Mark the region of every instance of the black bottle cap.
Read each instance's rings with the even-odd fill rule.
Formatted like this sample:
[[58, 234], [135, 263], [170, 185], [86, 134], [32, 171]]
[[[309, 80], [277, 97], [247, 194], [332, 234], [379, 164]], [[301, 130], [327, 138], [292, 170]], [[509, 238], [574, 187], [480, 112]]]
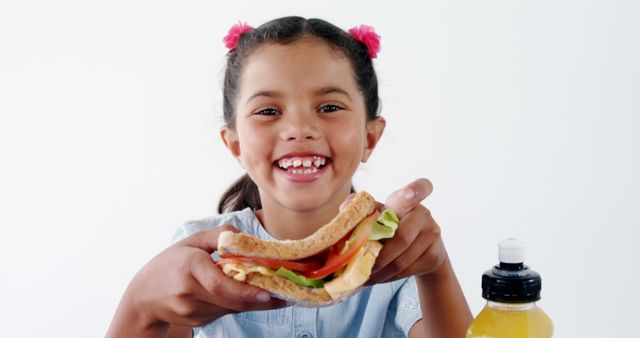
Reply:
[[541, 278], [539, 274], [531, 269], [523, 263], [524, 257], [524, 246], [522, 242], [512, 239], [508, 239], [499, 242], [499, 250], [500, 264], [485, 272], [482, 277], [482, 297], [488, 300], [493, 301], [509, 303], [517, 303], [538, 301], [540, 299], [541, 287]]

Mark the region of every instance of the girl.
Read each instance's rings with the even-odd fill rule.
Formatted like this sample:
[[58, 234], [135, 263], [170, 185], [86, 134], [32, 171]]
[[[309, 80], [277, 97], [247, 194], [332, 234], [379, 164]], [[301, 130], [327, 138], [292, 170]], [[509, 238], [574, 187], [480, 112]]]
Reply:
[[266, 291], [236, 281], [224, 275], [216, 266], [210, 255], [216, 251], [218, 234], [233, 227], [261, 238], [294, 239], [304, 238], [332, 219], [353, 190], [351, 180], [359, 164], [369, 158], [384, 130], [385, 120], [378, 115], [377, 79], [372, 63], [379, 49], [379, 36], [367, 25], [346, 32], [322, 20], [285, 17], [267, 23], [255, 29], [243, 24], [236, 25], [225, 39], [229, 51], [224, 84], [224, 115], [226, 124], [221, 131], [223, 142], [247, 173], [224, 194], [219, 207], [220, 216], [188, 223], [178, 233], [180, 240], [146, 264], [127, 287], [108, 333], [109, 337], [190, 337], [193, 329], [198, 336], [256, 337], [260, 336], [331, 337], [462, 337], [472, 318], [451, 266], [436, 223], [420, 203], [431, 191], [431, 184], [425, 179], [418, 180], [388, 197], [386, 207], [394, 209], [402, 221], [395, 237], [387, 241], [376, 262], [368, 287], [341, 303], [323, 308], [300, 308], [271, 297]]

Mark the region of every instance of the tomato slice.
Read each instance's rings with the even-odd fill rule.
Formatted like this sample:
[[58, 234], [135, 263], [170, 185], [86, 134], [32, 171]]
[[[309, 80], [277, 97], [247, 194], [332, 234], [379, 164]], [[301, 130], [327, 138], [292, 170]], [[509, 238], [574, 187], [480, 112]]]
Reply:
[[353, 258], [365, 244], [370, 234], [371, 230], [371, 226], [366, 226], [360, 233], [349, 248], [344, 253], [340, 254], [340, 252], [344, 246], [344, 242], [340, 243], [343, 245], [334, 245], [331, 249], [326, 263], [322, 268], [305, 273], [304, 276], [308, 278], [312, 278], [321, 279], [335, 272], [351, 261]]
[[321, 262], [316, 261], [308, 262], [301, 262], [281, 260], [254, 257], [232, 256], [221, 257], [217, 264], [222, 264], [238, 262], [255, 265], [265, 266], [275, 270], [283, 267], [289, 270], [301, 272], [306, 272], [316, 270], [322, 266]]

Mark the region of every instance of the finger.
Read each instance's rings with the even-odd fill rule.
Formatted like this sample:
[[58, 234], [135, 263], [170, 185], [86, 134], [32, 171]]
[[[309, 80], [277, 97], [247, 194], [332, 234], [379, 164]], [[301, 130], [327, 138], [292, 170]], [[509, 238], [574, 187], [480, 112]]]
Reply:
[[204, 253], [191, 261], [190, 270], [192, 275], [207, 293], [206, 295], [202, 295], [203, 299], [212, 303], [220, 305], [230, 309], [240, 311], [245, 309], [247, 303], [265, 303], [270, 301], [272, 297], [270, 293], [260, 288], [239, 282], [225, 275], [215, 264], [211, 257]]
[[401, 219], [431, 193], [433, 189], [431, 182], [425, 178], [421, 178], [394, 192], [388, 197], [385, 203], [386, 208], [392, 209]]
[[[216, 306], [232, 310], [232, 312], [267, 310], [275, 309], [285, 307], [290, 305], [287, 301], [273, 297], [269, 292], [260, 288], [236, 281], [226, 276], [224, 283], [236, 284], [228, 289], [233, 290], [243, 290], [247, 289], [251, 291], [224, 291], [224, 297], [217, 293], [213, 293], [201, 287], [202, 292], [197, 293], [199, 299]], [[236, 296], [238, 294], [245, 294], [245, 296], [240, 298]], [[256, 297], [246, 296], [248, 294], [255, 294]], [[262, 294], [267, 296], [256, 296]], [[235, 292], [230, 294], [227, 292]], [[268, 299], [267, 302], [263, 300]], [[242, 301], [248, 299], [248, 301]]]
[[351, 193], [345, 200], [346, 201], [343, 201], [339, 207], [339, 211], [342, 211], [349, 203], [353, 198], [355, 195], [355, 193]]
[[445, 259], [445, 254], [435, 254], [445, 252], [438, 248], [443, 245], [441, 241], [437, 241], [428, 250], [424, 251], [420, 257], [412, 264], [402, 271], [394, 275], [380, 281], [378, 283], [384, 283], [414, 275], [421, 275], [428, 274], [434, 271], [437, 267], [441, 266]]
[[[420, 227], [412, 226], [405, 226], [401, 225], [397, 229], [395, 234], [392, 238], [386, 239], [384, 245], [377, 258], [373, 270], [374, 273], [381, 270], [393, 261], [412, 245], [422, 229]], [[422, 217], [419, 212], [415, 211], [406, 215], [402, 222], [405, 224], [410, 224], [413, 222], [419, 221], [418, 217]]]
[[[211, 315], [213, 313], [220, 313], [223, 307], [225, 312], [230, 312], [234, 313], [246, 311], [268, 310], [282, 308], [290, 305], [290, 303], [284, 300], [273, 297], [268, 301], [263, 303], [247, 302], [249, 303], [239, 303], [231, 306], [225, 301], [220, 302], [220, 298], [212, 301], [210, 293], [201, 288], [201, 292], [197, 292], [196, 296], [200, 301], [203, 305], [198, 313], [203, 316]], [[249, 285], [243, 284], [245, 286]]]
[[229, 231], [238, 232], [238, 229], [231, 225], [224, 225], [210, 230], [202, 231], [196, 233], [190, 236], [179, 242], [178, 241], [179, 245], [184, 245], [193, 247], [201, 249], [207, 251], [208, 253], [212, 253], [217, 250], [218, 241], [218, 237], [221, 232], [225, 231]]
[[429, 239], [427, 235], [421, 233], [410, 246], [386, 266], [373, 273], [369, 281], [372, 284], [383, 282], [399, 274], [419, 262], [418, 260], [426, 251], [424, 245], [425, 241]]
[[[376, 270], [372, 276], [373, 282], [383, 283], [389, 281], [405, 277], [409, 275], [430, 273], [439, 267], [442, 263], [446, 254], [441, 237], [441, 229], [431, 217], [428, 209], [422, 208], [421, 212], [414, 211], [408, 216], [412, 219], [417, 218], [427, 217], [430, 224], [424, 228], [414, 242], [411, 247], [385, 267]], [[403, 271], [398, 271], [403, 269], [403, 265], [405, 267]]]
[[286, 307], [292, 305], [289, 302], [284, 300], [273, 297], [268, 302], [264, 303], [247, 303], [246, 306], [245, 311], [250, 311], [265, 310], [276, 309]]

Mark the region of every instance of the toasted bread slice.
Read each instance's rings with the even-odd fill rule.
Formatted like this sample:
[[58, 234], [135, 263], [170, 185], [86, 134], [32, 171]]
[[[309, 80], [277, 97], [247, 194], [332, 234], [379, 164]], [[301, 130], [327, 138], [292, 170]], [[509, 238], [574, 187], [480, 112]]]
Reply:
[[297, 240], [262, 240], [245, 233], [236, 233], [229, 231], [221, 232], [218, 238], [218, 251], [221, 256], [233, 255], [285, 260], [297, 260], [312, 256], [319, 253], [337, 242], [369, 215], [375, 211], [375, 201], [371, 195], [365, 192], [358, 192], [344, 209], [329, 223], [320, 228], [313, 234], [303, 239]]

